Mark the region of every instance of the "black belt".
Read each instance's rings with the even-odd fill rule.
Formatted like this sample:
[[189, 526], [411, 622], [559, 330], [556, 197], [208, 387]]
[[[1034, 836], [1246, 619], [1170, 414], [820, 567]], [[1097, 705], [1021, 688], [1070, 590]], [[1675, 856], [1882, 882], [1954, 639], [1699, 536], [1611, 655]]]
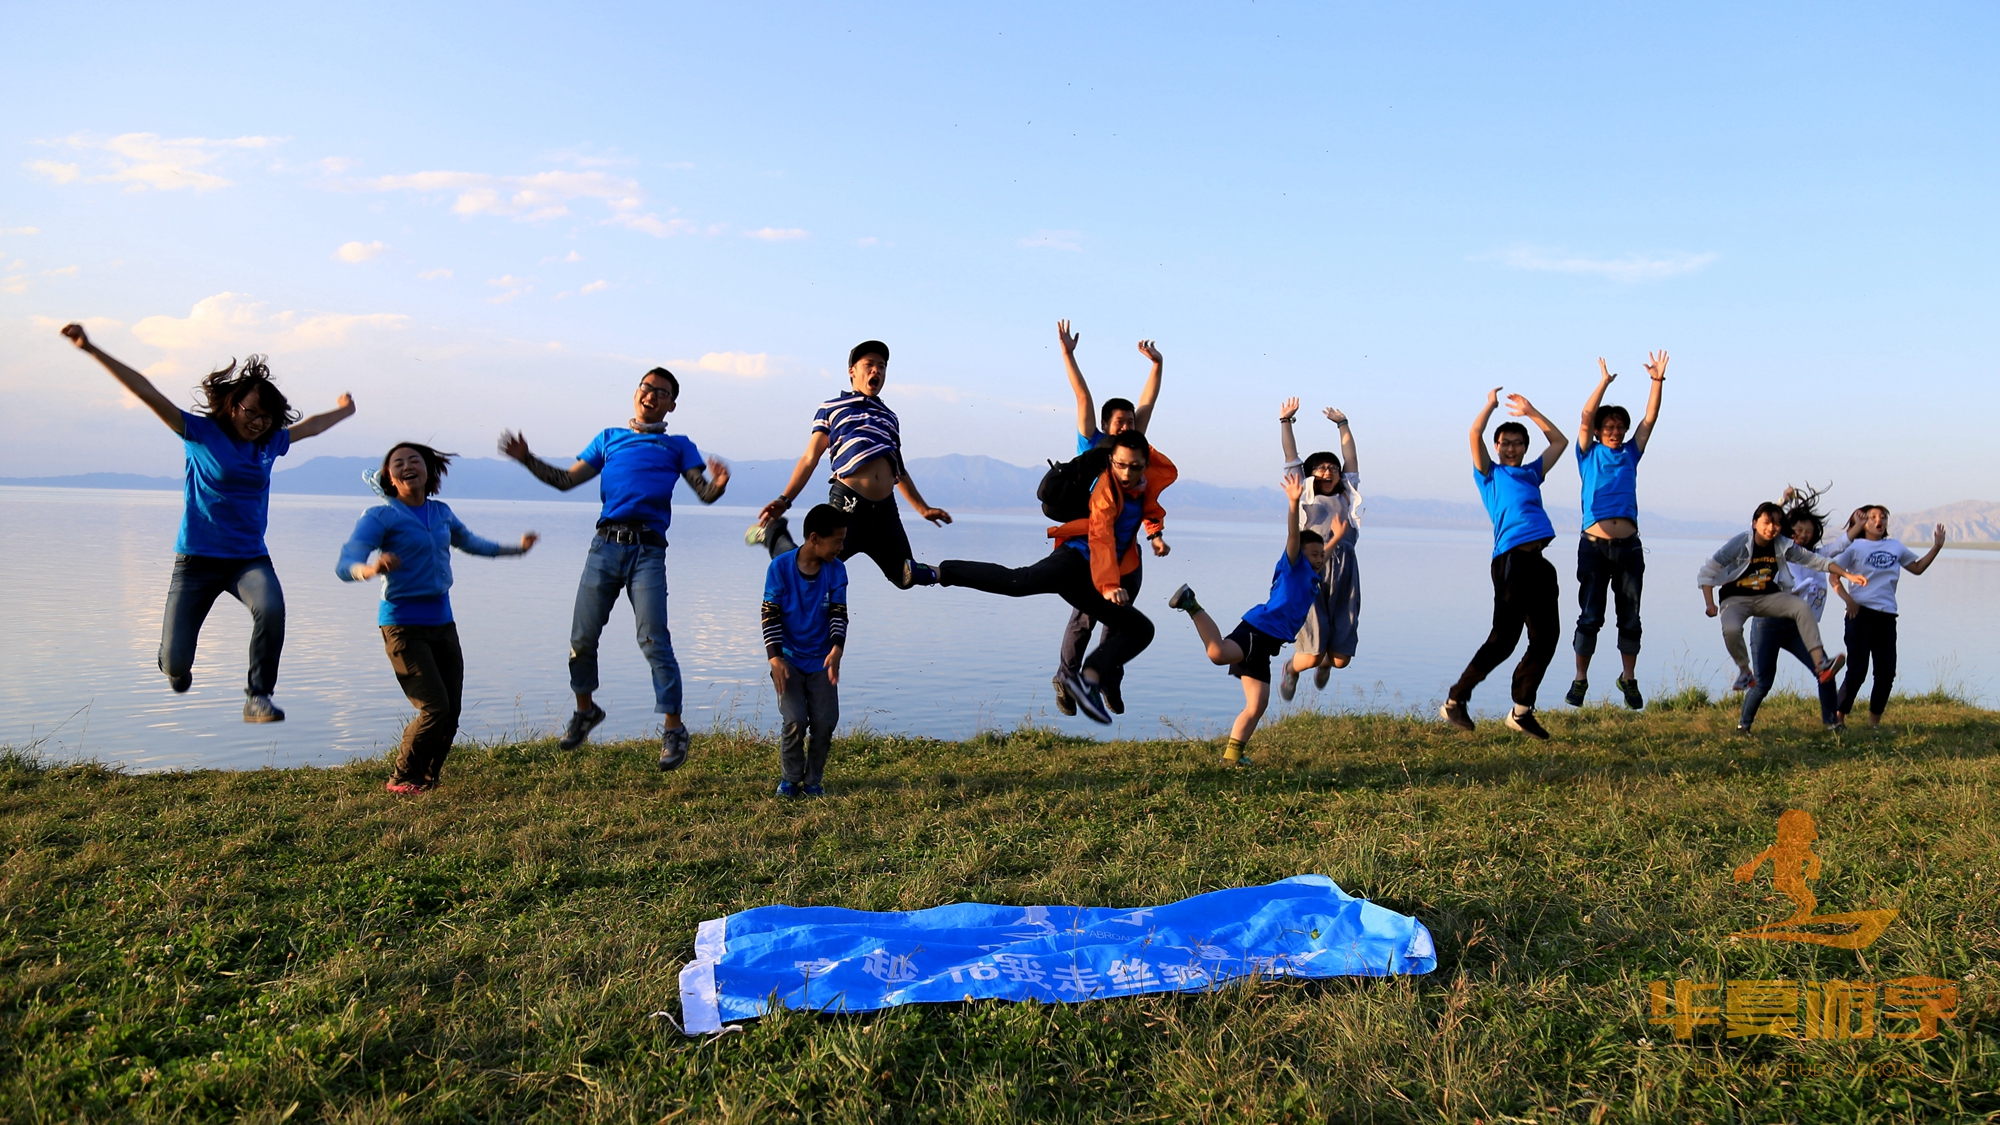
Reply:
[[600, 522], [597, 526], [597, 533], [608, 542], [624, 545], [640, 545], [667, 548], [668, 542], [664, 535], [638, 523]]

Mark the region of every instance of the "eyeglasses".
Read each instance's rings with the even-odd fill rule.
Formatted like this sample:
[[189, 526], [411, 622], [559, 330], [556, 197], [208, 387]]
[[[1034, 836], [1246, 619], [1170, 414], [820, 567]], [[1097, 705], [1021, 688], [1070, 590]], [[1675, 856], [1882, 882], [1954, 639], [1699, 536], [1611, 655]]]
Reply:
[[638, 397], [647, 398], [653, 398], [665, 396], [670, 396], [674, 394], [672, 388], [655, 384], [641, 383], [637, 390]]

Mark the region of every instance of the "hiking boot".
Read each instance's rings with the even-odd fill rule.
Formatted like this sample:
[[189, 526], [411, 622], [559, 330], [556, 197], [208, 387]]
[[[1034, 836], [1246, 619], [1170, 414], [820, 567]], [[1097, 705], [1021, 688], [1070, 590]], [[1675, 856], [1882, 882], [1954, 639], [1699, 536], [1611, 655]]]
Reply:
[[935, 567], [910, 560], [905, 560], [903, 570], [904, 588], [915, 586], [932, 586], [938, 584], [938, 575]]
[[1625, 704], [1631, 710], [1643, 710], [1645, 703], [1635, 678], [1633, 679], [1619, 679], [1615, 681], [1616, 685], [1623, 694]]
[[1588, 683], [1587, 679], [1578, 678], [1573, 680], [1564, 698], [1568, 705], [1579, 708], [1584, 706], [1587, 697]]
[[1316, 690], [1325, 690], [1329, 683], [1332, 666], [1325, 664], [1321, 664], [1315, 669], [1314, 686]]
[[1836, 676], [1847, 661], [1847, 657], [1844, 653], [1822, 663], [1817, 671], [1817, 678], [1819, 682], [1824, 683], [1829, 682]]
[[1059, 673], [1052, 681], [1056, 697], [1056, 705], [1059, 713], [1065, 716], [1074, 716], [1077, 712], [1076, 703], [1067, 686], [1063, 675]]
[[1300, 676], [1288, 658], [1281, 676], [1279, 686], [1279, 693], [1282, 700], [1288, 702], [1294, 699]]
[[593, 729], [604, 721], [606, 714], [601, 708], [593, 704], [589, 712], [575, 711], [567, 723], [564, 734], [559, 741], [559, 748], [566, 751], [575, 749], [583, 743]]
[[781, 798], [799, 798], [802, 794], [802, 787], [799, 783], [788, 780], [781, 780], [777, 785], [774, 795]]
[[1079, 710], [1083, 716], [1097, 723], [1107, 725], [1112, 722], [1111, 714], [1106, 707], [1099, 687], [1075, 673], [1065, 673], [1065, 682]]
[[662, 732], [662, 752], [658, 762], [658, 768], [664, 772], [676, 769], [687, 760], [691, 743], [691, 733], [685, 725]]
[[1448, 699], [1440, 708], [1440, 716], [1451, 725], [1461, 730], [1468, 731], [1474, 730], [1476, 725], [1470, 714], [1465, 702]]
[[1167, 603], [1170, 609], [1193, 613], [1201, 610], [1191, 586], [1183, 584], [1168, 596]]
[[177, 694], [187, 693], [191, 686], [191, 673], [184, 673], [177, 676], [172, 675], [168, 676], [170, 689]]
[[1124, 702], [1122, 698], [1122, 688], [1120, 683], [1113, 682], [1100, 685], [1101, 696], [1108, 711], [1115, 715], [1122, 715], [1125, 710]]
[[800, 793], [805, 798], [819, 798], [825, 796], [825, 788], [819, 783], [807, 783], [801, 787]]
[[281, 722], [285, 720], [285, 712], [274, 704], [268, 695], [258, 694], [247, 694], [243, 710], [243, 722], [251, 723]]
[[1510, 710], [1504, 722], [1507, 727], [1541, 741], [1546, 741], [1551, 737], [1536, 718], [1534, 713], [1532, 709], [1525, 712], [1518, 712]]

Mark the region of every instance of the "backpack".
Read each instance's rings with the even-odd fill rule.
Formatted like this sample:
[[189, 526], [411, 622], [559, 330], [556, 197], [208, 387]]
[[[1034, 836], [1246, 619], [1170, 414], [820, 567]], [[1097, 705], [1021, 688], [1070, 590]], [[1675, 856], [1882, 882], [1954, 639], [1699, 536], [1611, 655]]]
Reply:
[[1092, 449], [1066, 462], [1048, 461], [1049, 467], [1037, 489], [1036, 495], [1046, 517], [1060, 524], [1088, 516], [1091, 495], [1098, 478], [1108, 469], [1111, 449], [1101, 447]]

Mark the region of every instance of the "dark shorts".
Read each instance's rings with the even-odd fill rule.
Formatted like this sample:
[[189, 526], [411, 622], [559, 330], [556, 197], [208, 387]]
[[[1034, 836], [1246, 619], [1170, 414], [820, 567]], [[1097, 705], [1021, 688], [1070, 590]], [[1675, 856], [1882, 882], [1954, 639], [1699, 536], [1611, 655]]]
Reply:
[[1240, 623], [1225, 639], [1235, 642], [1245, 655], [1241, 661], [1226, 668], [1227, 674], [1237, 677], [1248, 677], [1267, 684], [1271, 681], [1271, 661], [1278, 656], [1285, 641], [1258, 630], [1245, 621]]

